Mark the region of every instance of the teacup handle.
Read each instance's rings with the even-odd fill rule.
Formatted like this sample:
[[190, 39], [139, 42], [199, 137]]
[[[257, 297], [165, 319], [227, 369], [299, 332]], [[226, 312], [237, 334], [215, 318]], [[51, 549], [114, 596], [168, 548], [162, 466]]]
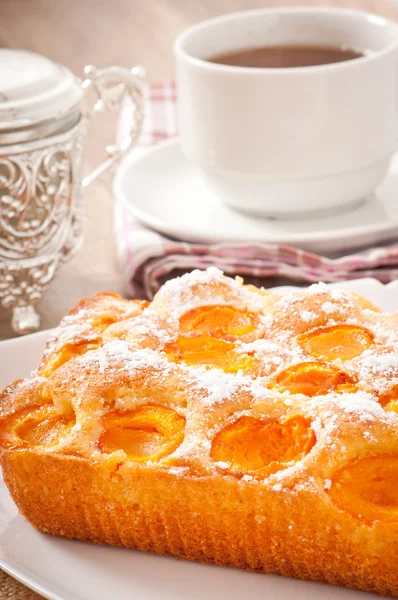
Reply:
[[128, 137], [121, 144], [115, 143], [106, 147], [107, 158], [82, 179], [82, 187], [86, 188], [95, 180], [121, 159], [128, 149], [135, 144], [141, 132], [144, 118], [144, 101], [142, 87], [145, 74], [143, 67], [135, 67], [131, 70], [121, 67], [111, 67], [99, 69], [91, 65], [84, 68], [86, 77], [81, 84], [86, 94], [89, 89], [93, 89], [98, 96], [98, 100], [85, 112], [84, 117], [88, 120], [97, 113], [112, 110], [120, 110], [124, 96], [127, 92], [130, 97], [133, 105], [134, 115]]

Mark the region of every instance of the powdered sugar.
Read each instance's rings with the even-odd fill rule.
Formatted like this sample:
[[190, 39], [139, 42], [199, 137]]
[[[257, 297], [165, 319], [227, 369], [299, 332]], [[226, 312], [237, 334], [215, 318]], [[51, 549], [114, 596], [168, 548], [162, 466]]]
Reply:
[[[276, 307], [295, 317], [305, 323], [310, 323], [318, 319], [322, 314], [331, 315], [334, 313], [343, 312], [349, 308], [353, 308], [352, 298], [345, 292], [329, 288], [325, 283], [321, 283], [310, 286], [306, 292], [293, 291], [285, 293], [276, 303]], [[281, 340], [289, 334], [288, 330], [283, 331], [283, 328], [279, 335]], [[320, 306], [317, 298], [310, 298], [319, 295], [322, 302], [322, 296], [326, 298]], [[272, 317], [267, 325], [272, 327]], [[328, 319], [328, 324], [332, 325], [332, 319]], [[286, 337], [286, 341], [290, 338]]]
[[184, 293], [187, 287], [198, 284], [204, 283], [208, 283], [209, 281], [228, 282], [228, 284], [232, 286], [237, 285], [233, 279], [227, 278], [221, 270], [213, 266], [203, 270], [196, 269], [181, 276], [168, 281], [164, 284], [163, 289], [166, 292], [170, 291]]
[[272, 485], [271, 484], [271, 488], [275, 491], [279, 492], [282, 491], [282, 485], [279, 481], [278, 483], [276, 483]]
[[274, 342], [264, 338], [260, 338], [248, 343], [244, 343], [239, 345], [238, 350], [245, 353], [254, 352], [261, 354], [262, 353], [272, 353], [276, 352], [279, 353], [283, 350], [279, 345]]
[[134, 351], [130, 350], [129, 346], [126, 342], [119, 340], [112, 340], [100, 348], [85, 354], [78, 359], [81, 364], [85, 366], [96, 366], [102, 374], [115, 368], [126, 371], [134, 375], [136, 371], [143, 370], [150, 368], [156, 369], [161, 366], [164, 360], [157, 352], [150, 349], [142, 349]]
[[366, 370], [374, 375], [384, 374], [385, 375], [398, 375], [398, 352], [387, 352], [389, 353], [375, 355], [367, 352], [367, 356], [363, 356], [359, 364], [360, 370]]
[[333, 303], [329, 301], [327, 301], [322, 304], [322, 311], [327, 314], [331, 314], [340, 310], [340, 307]]
[[172, 319], [177, 319], [183, 314], [199, 306], [214, 305], [234, 305], [238, 307], [246, 306], [248, 310], [261, 310], [264, 304], [263, 297], [241, 285], [239, 281], [226, 277], [221, 270], [215, 267], [210, 267], [205, 271], [195, 270], [180, 277], [168, 281], [158, 293], [153, 304], [147, 311], [158, 310], [158, 302], [163, 302], [167, 305], [167, 309]]
[[180, 477], [186, 475], [189, 471], [189, 467], [183, 466], [173, 466], [168, 468], [168, 472], [173, 475]]
[[229, 468], [229, 463], [222, 461], [217, 461], [219, 462], [215, 462], [215, 466], [217, 466], [219, 468], [224, 470]]
[[316, 319], [317, 318], [317, 314], [313, 311], [307, 310], [302, 310], [300, 313], [300, 317], [302, 321], [307, 322], [309, 322]]
[[276, 306], [282, 309], [289, 310], [293, 304], [294, 304], [298, 301], [298, 297], [296, 293], [292, 293], [286, 292], [288, 293], [283, 294], [280, 298], [276, 303]]
[[[391, 323], [389, 319], [385, 322], [378, 320], [367, 327], [373, 333], [375, 337], [375, 341], [387, 347], [398, 350], [398, 323], [393, 322]], [[373, 310], [371, 315], [374, 319], [375, 315]]]
[[323, 282], [319, 282], [309, 286], [308, 291], [307, 289], [308, 294], [322, 294], [328, 292], [330, 293], [330, 288]]
[[155, 321], [149, 317], [146, 317], [144, 310], [144, 317], [136, 317], [134, 325], [134, 332], [137, 336], [137, 338], [149, 336], [148, 337], [154, 338], [163, 345], [170, 341], [174, 337], [163, 327], [162, 327]]
[[317, 417], [312, 421], [311, 426], [316, 436], [317, 440], [321, 437], [323, 428], [322, 425], [321, 421], [319, 417]]
[[347, 292], [342, 291], [335, 288], [328, 287], [324, 282], [318, 282], [320, 283], [313, 284], [308, 288], [307, 293], [311, 295], [320, 294], [325, 294], [325, 293], [329, 294], [332, 299], [338, 302], [345, 300], [349, 297]]
[[288, 348], [267, 339], [261, 338], [249, 343], [244, 343], [237, 346], [236, 350], [239, 352], [249, 353], [254, 353], [258, 359], [262, 360], [265, 372], [268, 373], [275, 369], [275, 367], [280, 367], [286, 363], [293, 364], [304, 360], [304, 356], [300, 346], [293, 349]]
[[347, 292], [333, 288], [333, 289], [330, 290], [331, 298], [337, 302], [347, 301], [347, 299], [351, 299]]
[[250, 377], [225, 373], [224, 371], [217, 369], [207, 369], [204, 367], [195, 368], [190, 370], [190, 375], [192, 379], [201, 390], [205, 391], [206, 397], [202, 399], [203, 404], [209, 406], [215, 403], [219, 403], [226, 399], [230, 398], [234, 393], [243, 388], [248, 388], [251, 382]]
[[42, 376], [38, 376], [35, 371], [34, 373], [33, 371], [31, 379], [27, 380], [23, 380], [19, 385], [27, 386], [31, 386], [34, 387], [38, 385], [41, 385], [47, 382], [47, 378]]
[[[237, 285], [233, 280], [225, 277], [221, 270], [214, 267], [210, 267], [205, 271], [195, 270], [180, 277], [167, 281], [159, 293], [159, 296], [168, 300], [167, 308], [173, 317], [177, 318], [186, 311], [190, 310], [198, 305], [213, 304], [227, 304], [224, 295], [215, 295], [218, 297], [207, 298], [203, 298], [193, 292], [193, 287], [214, 282], [226, 284], [226, 281], [231, 288]], [[147, 310], [151, 311], [151, 306]]]
[[261, 379], [256, 379], [251, 382], [250, 387], [250, 391], [254, 398], [256, 402], [264, 400], [268, 398], [274, 397], [273, 392], [268, 389], [266, 383]]
[[87, 339], [87, 334], [91, 331], [92, 326], [88, 320], [88, 312], [86, 309], [82, 309], [73, 315], [66, 315], [59, 326], [48, 341], [47, 348], [45, 355], [47, 355], [62, 348], [64, 345], [74, 343], [78, 340], [83, 339]]
[[372, 394], [362, 391], [356, 391], [358, 392], [349, 394], [345, 393], [337, 394], [335, 400], [338, 406], [347, 412], [356, 414], [369, 420], [376, 418], [382, 419], [385, 418], [385, 411], [377, 401]]
[[92, 315], [87, 309], [83, 308], [82, 308], [77, 311], [70, 314], [64, 316], [61, 322], [63, 326], [67, 326], [73, 324], [77, 322], [81, 322], [85, 320], [89, 319], [93, 316]]

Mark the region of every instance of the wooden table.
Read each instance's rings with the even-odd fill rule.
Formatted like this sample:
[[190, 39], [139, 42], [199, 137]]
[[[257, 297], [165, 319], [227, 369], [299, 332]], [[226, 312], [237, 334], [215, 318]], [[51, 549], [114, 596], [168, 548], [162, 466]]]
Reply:
[[[238, 10], [268, 6], [315, 4], [364, 9], [398, 20], [398, 4], [385, 0], [196, 0], [114, 0], [110, 2], [90, 0], [0, 0], [0, 45], [9, 47], [32, 49], [68, 66], [77, 76], [82, 74], [84, 65], [92, 63], [101, 66], [116, 64], [130, 67], [136, 64], [145, 65], [150, 81], [174, 78], [174, 69], [171, 49], [173, 40], [178, 33], [193, 23], [228, 12]], [[85, 242], [82, 250], [70, 263], [64, 266], [39, 305], [43, 329], [57, 324], [63, 314], [82, 297], [100, 290], [110, 290], [123, 293], [123, 287], [116, 261], [112, 217], [113, 206], [109, 180], [89, 192], [85, 200], [86, 213]], [[0, 572], [0, 600], [33, 600], [39, 597]], [[110, 141], [112, 134], [111, 122], [92, 133], [87, 148], [88, 165], [100, 159], [99, 147]], [[0, 315], [0, 339], [10, 337], [12, 333], [9, 323], [9, 315], [4, 310]]]

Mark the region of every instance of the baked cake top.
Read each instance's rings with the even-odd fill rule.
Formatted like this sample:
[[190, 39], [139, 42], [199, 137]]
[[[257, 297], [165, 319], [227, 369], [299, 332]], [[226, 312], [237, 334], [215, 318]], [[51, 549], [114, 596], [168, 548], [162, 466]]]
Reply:
[[362, 297], [317, 283], [306, 290], [277, 295], [224, 276], [220, 270], [211, 267], [206, 271], [196, 271], [165, 283], [151, 303], [124, 300], [113, 294], [102, 294], [83, 300], [65, 317], [49, 341], [41, 365], [30, 379], [15, 382], [4, 391], [0, 399], [0, 447], [13, 447], [46, 453], [75, 456], [81, 459], [114, 465], [115, 470], [148, 469], [164, 470], [178, 477], [232, 476], [243, 485], [267, 486], [278, 492], [294, 493], [304, 488], [329, 496], [339, 507], [364, 520], [398, 521], [398, 314], [382, 313]]

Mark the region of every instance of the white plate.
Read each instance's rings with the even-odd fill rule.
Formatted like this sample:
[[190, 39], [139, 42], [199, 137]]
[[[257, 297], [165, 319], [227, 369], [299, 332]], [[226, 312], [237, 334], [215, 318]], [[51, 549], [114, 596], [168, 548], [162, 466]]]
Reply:
[[[239, 600], [246, 598], [253, 600], [341, 600], [376, 600], [381, 597], [336, 587], [272, 576], [251, 574], [239, 570], [209, 566], [122, 549], [103, 547], [55, 538], [35, 531], [17, 511], [0, 476], [0, 567], [40, 594], [52, 600], [212, 600], [220, 599]], [[49, 331], [19, 339], [0, 342], [0, 389], [15, 378], [29, 375], [32, 368], [37, 365]], [[375, 280], [365, 279], [332, 286], [363, 294], [376, 304], [389, 311], [398, 309], [398, 281], [384, 286]]]
[[398, 155], [394, 158], [388, 175], [373, 198], [356, 208], [337, 214], [326, 215], [305, 220], [273, 220], [251, 217], [233, 210], [222, 203], [207, 186], [199, 170], [183, 156], [177, 139], [164, 142], [149, 150], [143, 151], [133, 150], [119, 166], [114, 182], [114, 193], [117, 200], [125, 203], [134, 216], [148, 226], [169, 236], [189, 241], [206, 243], [225, 242], [249, 242], [260, 241], [279, 244], [288, 244], [316, 252], [327, 253], [338, 252], [395, 238], [398, 234]]

